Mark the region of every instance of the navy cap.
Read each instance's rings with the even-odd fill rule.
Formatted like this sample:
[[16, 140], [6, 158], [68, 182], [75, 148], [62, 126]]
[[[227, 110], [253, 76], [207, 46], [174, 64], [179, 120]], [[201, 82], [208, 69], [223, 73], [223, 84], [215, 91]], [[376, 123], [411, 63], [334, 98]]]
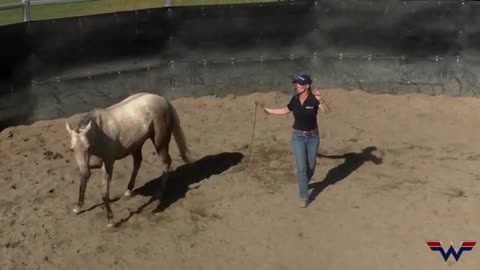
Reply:
[[296, 83], [297, 83], [301, 85], [305, 85], [313, 83], [312, 82], [312, 81], [309, 75], [307, 74], [303, 74], [299, 76], [294, 80], [291, 82]]

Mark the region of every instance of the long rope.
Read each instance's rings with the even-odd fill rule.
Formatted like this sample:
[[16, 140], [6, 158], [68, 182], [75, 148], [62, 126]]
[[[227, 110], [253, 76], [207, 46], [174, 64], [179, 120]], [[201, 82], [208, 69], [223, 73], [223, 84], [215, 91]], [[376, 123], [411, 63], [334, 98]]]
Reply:
[[249, 151], [246, 163], [246, 165], [245, 169], [248, 168], [249, 163], [251, 159], [251, 155], [253, 146], [254, 138], [256, 127], [256, 120], [257, 112], [258, 102], [255, 102], [254, 116], [253, 123], [252, 133], [249, 147]]
[[243, 163], [243, 166], [240, 166], [227, 173], [228, 174], [240, 172], [245, 170], [248, 168], [251, 158], [251, 156], [253, 148], [254, 138], [256, 127], [257, 114], [257, 110], [259, 103], [257, 102], [255, 102], [255, 106], [253, 120], [253, 124], [251, 137], [249, 145], [249, 150], [248, 155], [246, 159], [245, 163]]
[[[255, 102], [255, 105], [253, 119], [253, 123], [252, 132], [249, 145], [248, 147], [249, 149], [248, 155], [244, 164], [244, 166], [240, 166], [233, 170], [226, 174], [228, 174], [235, 173], [243, 171], [247, 169], [249, 165], [251, 158], [253, 147], [255, 133], [256, 129], [257, 113], [257, 109], [260, 104], [257, 102]], [[151, 165], [156, 167], [156, 165], [144, 159], [143, 162], [144, 162]]]

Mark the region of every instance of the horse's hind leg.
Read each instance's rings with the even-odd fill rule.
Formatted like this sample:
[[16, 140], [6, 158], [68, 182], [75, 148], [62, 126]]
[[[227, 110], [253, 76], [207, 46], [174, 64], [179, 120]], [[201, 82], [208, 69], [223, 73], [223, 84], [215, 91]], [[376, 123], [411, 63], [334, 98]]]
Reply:
[[132, 154], [133, 160], [133, 169], [130, 180], [128, 184], [126, 192], [123, 194], [128, 197], [131, 196], [131, 193], [135, 185], [135, 181], [138, 174], [138, 172], [140, 168], [142, 160], [142, 148], [138, 148], [140, 149], [138, 150]]
[[157, 153], [161, 160], [164, 166], [163, 173], [161, 180], [161, 190], [158, 195], [158, 199], [161, 200], [165, 191], [168, 178], [168, 174], [171, 170], [171, 166], [172, 160], [169, 154], [169, 143], [171, 139], [171, 132], [164, 129], [163, 133], [158, 131], [161, 131], [157, 129], [155, 131], [155, 135], [153, 140]]
[[157, 149], [158, 154], [164, 165], [163, 174], [161, 178], [161, 190], [159, 194], [158, 195], [158, 199], [161, 201], [165, 192], [167, 183], [168, 181], [168, 175], [171, 170], [171, 166], [172, 160], [168, 152], [168, 144], [166, 144], [158, 150]]

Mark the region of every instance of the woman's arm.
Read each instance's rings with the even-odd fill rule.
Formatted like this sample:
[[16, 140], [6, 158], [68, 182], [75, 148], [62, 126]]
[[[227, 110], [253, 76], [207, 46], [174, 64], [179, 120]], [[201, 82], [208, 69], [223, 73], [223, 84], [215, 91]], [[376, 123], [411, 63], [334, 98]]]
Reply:
[[331, 112], [331, 108], [329, 106], [323, 99], [321, 96], [320, 92], [317, 89], [316, 92], [314, 94], [315, 98], [319, 101], [319, 108], [323, 111], [321, 112], [327, 113]]
[[275, 109], [271, 108], [265, 108], [265, 107], [263, 108], [265, 112], [269, 114], [284, 115], [289, 113], [290, 111], [287, 107]]

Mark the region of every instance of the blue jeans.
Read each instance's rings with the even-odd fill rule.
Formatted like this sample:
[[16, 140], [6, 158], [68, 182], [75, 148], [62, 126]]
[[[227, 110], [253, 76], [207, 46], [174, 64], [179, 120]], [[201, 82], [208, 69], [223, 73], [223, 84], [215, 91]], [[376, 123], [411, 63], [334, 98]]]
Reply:
[[292, 141], [293, 151], [295, 156], [297, 171], [297, 178], [299, 190], [299, 194], [301, 199], [307, 201], [309, 196], [308, 184], [312, 177], [314, 173], [316, 162], [316, 157], [319, 145], [319, 135], [307, 136], [292, 134]]

